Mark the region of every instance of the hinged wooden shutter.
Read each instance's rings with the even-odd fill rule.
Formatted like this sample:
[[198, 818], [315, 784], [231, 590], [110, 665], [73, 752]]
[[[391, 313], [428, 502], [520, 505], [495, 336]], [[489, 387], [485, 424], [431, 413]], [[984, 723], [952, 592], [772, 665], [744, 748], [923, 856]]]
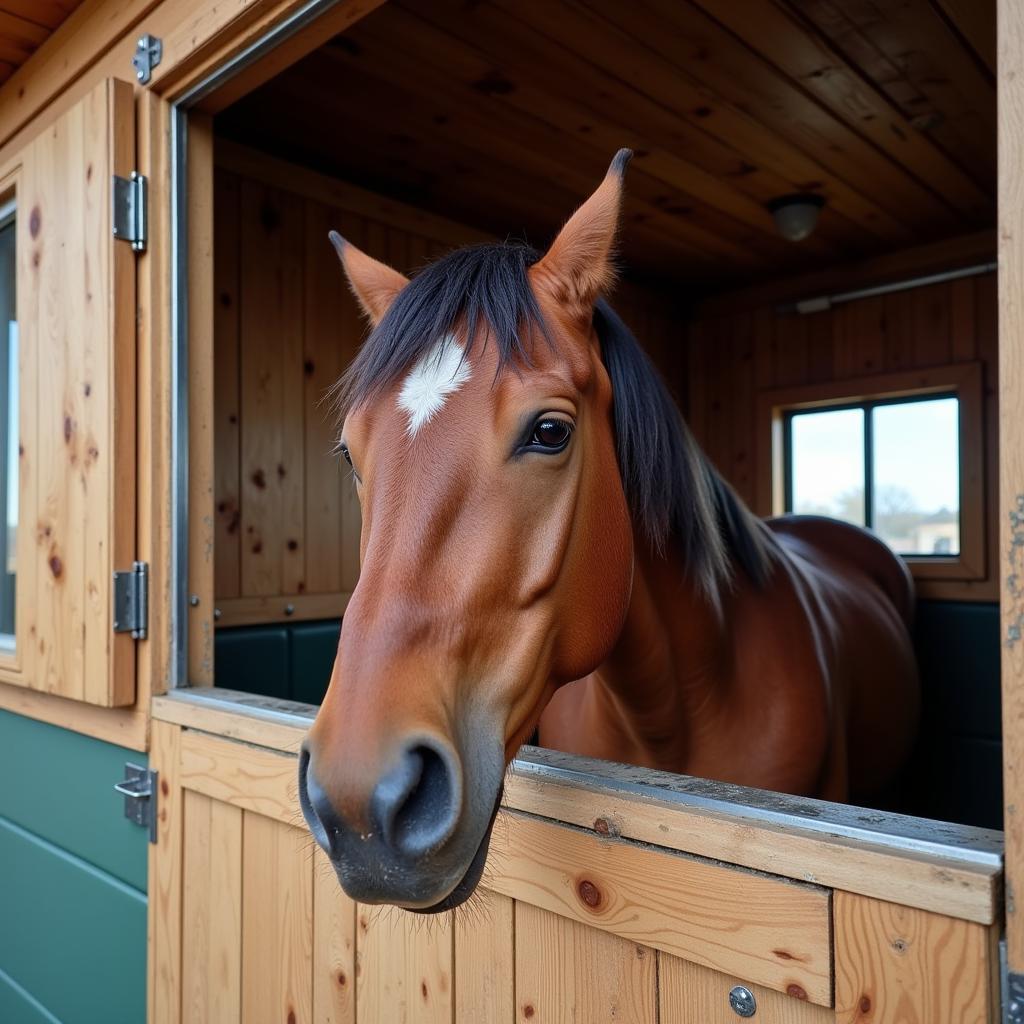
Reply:
[[133, 92], [130, 84], [110, 79], [99, 84], [27, 146], [18, 187], [18, 317], [23, 359], [21, 393], [29, 415], [23, 417], [22, 529], [32, 532], [32, 558], [17, 570], [30, 576], [18, 615], [26, 618], [28, 649], [21, 654], [26, 686], [106, 707], [129, 704], [135, 700], [135, 652], [130, 635], [112, 633], [112, 574], [115, 568], [130, 568], [134, 557], [136, 496], [135, 479], [135, 256], [129, 244], [112, 235], [112, 175], [129, 176], [135, 154]]

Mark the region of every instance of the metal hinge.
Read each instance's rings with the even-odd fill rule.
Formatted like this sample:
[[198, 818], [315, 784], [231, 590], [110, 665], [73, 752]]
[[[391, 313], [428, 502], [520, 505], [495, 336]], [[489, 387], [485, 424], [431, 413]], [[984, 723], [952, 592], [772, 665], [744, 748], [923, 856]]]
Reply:
[[157, 837], [158, 772], [130, 762], [125, 764], [125, 775], [122, 781], [114, 785], [114, 789], [124, 796], [124, 816], [136, 824], [148, 828], [150, 843], [156, 843]]
[[152, 69], [158, 65], [162, 58], [162, 40], [147, 33], [140, 37], [137, 42], [136, 51], [132, 58], [132, 64], [135, 69], [137, 81], [141, 84], [147, 84], [151, 77]]
[[147, 239], [147, 178], [133, 170], [129, 178], [124, 178], [116, 175], [112, 176], [112, 221], [114, 237], [131, 243], [132, 249], [137, 252], [145, 251]]
[[1000, 941], [999, 947], [1001, 986], [1002, 1020], [1003, 1024], [1024, 1024], [1024, 975], [1017, 973], [1010, 972], [1008, 966], [1006, 937]]
[[113, 572], [113, 629], [115, 633], [130, 632], [133, 639], [142, 640], [147, 638], [148, 614], [148, 563], [135, 561], [131, 570], [122, 570]]

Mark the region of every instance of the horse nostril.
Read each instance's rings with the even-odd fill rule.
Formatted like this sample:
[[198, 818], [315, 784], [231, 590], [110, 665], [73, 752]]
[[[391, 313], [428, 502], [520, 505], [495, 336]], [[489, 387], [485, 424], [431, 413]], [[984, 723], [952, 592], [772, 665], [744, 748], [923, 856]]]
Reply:
[[412, 857], [426, 854], [443, 844], [453, 832], [461, 810], [461, 773], [453, 752], [432, 743], [420, 743], [406, 748], [395, 766], [379, 781], [372, 798], [372, 811], [375, 821], [388, 845], [401, 854]]
[[310, 754], [304, 747], [300, 752], [299, 763], [298, 793], [301, 810], [314, 839], [330, 856], [334, 856], [334, 841], [339, 829], [337, 817], [326, 796], [309, 769]]

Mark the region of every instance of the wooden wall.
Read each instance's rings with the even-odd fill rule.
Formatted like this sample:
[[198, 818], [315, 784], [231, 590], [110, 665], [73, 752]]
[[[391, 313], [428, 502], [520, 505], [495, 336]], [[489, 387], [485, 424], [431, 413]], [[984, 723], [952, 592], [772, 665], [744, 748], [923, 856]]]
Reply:
[[687, 387], [690, 425], [704, 450], [741, 495], [760, 515], [771, 514], [765, 477], [771, 470], [757, 459], [759, 425], [755, 417], [759, 394], [800, 385], [826, 384], [858, 377], [978, 361], [984, 366], [983, 425], [985, 473], [985, 517], [987, 578], [980, 581], [929, 581], [918, 586], [930, 596], [996, 601], [997, 421], [997, 364], [998, 354], [996, 274], [988, 274], [862, 299], [809, 315], [779, 313], [772, 304], [723, 312], [723, 303], [716, 301], [714, 315], [698, 316], [690, 326]]
[[[220, 625], [339, 616], [358, 576], [359, 511], [345, 465], [332, 454], [336, 431], [325, 395], [353, 356], [365, 330], [326, 235], [333, 228], [372, 255], [408, 273], [449, 248], [485, 238], [480, 232], [224, 142], [218, 142], [215, 187], [215, 592]], [[616, 302], [668, 374], [674, 374], [685, 353], [685, 329], [666, 298], [649, 290], [622, 286]]]

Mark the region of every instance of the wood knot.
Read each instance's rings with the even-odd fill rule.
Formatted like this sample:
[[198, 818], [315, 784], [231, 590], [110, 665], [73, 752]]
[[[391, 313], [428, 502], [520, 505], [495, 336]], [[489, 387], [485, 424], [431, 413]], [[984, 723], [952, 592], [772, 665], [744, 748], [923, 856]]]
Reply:
[[525, 1004], [523, 1008], [523, 1013], [524, 1017], [528, 1019], [533, 1017], [535, 1013], [534, 1007], [530, 1004]]
[[295, 1011], [289, 1007], [287, 1015], [287, 1024], [296, 1024], [296, 1016]]
[[870, 1012], [872, 1005], [870, 998], [867, 994], [863, 994], [860, 999], [858, 1004], [860, 1013], [863, 1014], [867, 1014]]
[[592, 909], [597, 909], [602, 904], [602, 895], [601, 891], [597, 885], [588, 879], [582, 879], [577, 884], [577, 893], [581, 901], [588, 907]]
[[337, 982], [340, 988], [344, 988], [347, 984], [347, 977], [345, 973], [341, 971], [339, 971], [336, 977]]
[[901, 938], [897, 938], [891, 944], [893, 951], [898, 955], [902, 955], [907, 951], [908, 945], [907, 941]]
[[70, 415], [65, 414], [63, 421], [63, 434], [65, 443], [70, 443], [73, 431], [73, 421]]
[[306, 359], [303, 366], [305, 375], [308, 377], [312, 377], [315, 372], [315, 363], [310, 359]]
[[793, 960], [797, 958], [791, 953], [782, 949], [774, 949], [772, 954], [783, 960]]
[[283, 464], [278, 464], [277, 469], [277, 474], [279, 479], [284, 479], [287, 474], [287, 470]]
[[160, 788], [161, 794], [165, 797], [169, 795], [169, 785], [166, 779], [162, 779]]
[[603, 836], [609, 836], [611, 831], [607, 819], [600, 817], [594, 820], [594, 831]]
[[293, 539], [289, 539], [287, 542], [287, 549], [293, 552], [297, 550], [299, 546], [297, 541]]
[[808, 998], [806, 991], [799, 985], [795, 983], [792, 983], [787, 986], [786, 993], [789, 996], [801, 1000], [806, 1001]]
[[85, 397], [89, 397], [91, 394], [91, 383], [86, 382], [83, 387], [83, 392]]
[[254, 486], [261, 490], [266, 488], [266, 478], [263, 469], [256, 469], [251, 476], [251, 480]]
[[59, 579], [62, 575], [63, 571], [63, 566], [61, 558], [58, 555], [54, 554], [50, 556], [48, 564], [51, 572], [55, 579]]
[[427, 984], [424, 978], [421, 982], [421, 994], [423, 999], [426, 1000], [428, 999], [429, 992]]
[[37, 204], [33, 208], [30, 214], [29, 223], [30, 234], [33, 239], [37, 238], [41, 229], [41, 213], [40, 208]]

